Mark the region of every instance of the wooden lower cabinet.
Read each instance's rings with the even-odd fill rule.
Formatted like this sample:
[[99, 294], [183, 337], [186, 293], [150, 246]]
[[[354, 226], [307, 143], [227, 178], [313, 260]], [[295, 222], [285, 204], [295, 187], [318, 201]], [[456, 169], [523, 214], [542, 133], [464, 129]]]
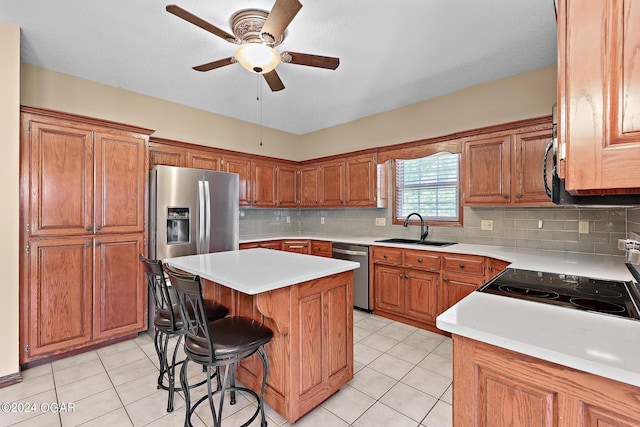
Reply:
[[[291, 423], [297, 420], [335, 393], [353, 377], [353, 273], [349, 271], [255, 295], [247, 295], [206, 280], [203, 288], [205, 297], [215, 299], [230, 309], [230, 315], [243, 315], [262, 322], [274, 332], [274, 337], [266, 347], [269, 363], [269, 370], [265, 395], [265, 402]], [[262, 367], [255, 355], [241, 363], [237, 375], [238, 381], [257, 391], [262, 377]]]
[[551, 426], [614, 427], [640, 426], [640, 389], [636, 387], [515, 352], [460, 336], [453, 335], [454, 368], [453, 377], [453, 425], [458, 426], [499, 427]]
[[440, 301], [438, 315], [445, 311], [473, 292], [485, 283], [485, 280], [483, 276], [477, 276], [454, 274], [444, 271], [442, 277], [442, 284], [439, 295]]
[[330, 241], [310, 240], [310, 255], [321, 256], [331, 258], [332, 256], [332, 242]]
[[283, 240], [282, 243], [282, 250], [285, 251], [298, 253], [305, 254], [310, 254], [310, 246], [308, 240]]
[[144, 250], [142, 233], [129, 235], [79, 236], [39, 239], [33, 239], [29, 242], [28, 275], [21, 290], [21, 343], [20, 364], [60, 354], [112, 339], [134, 334], [146, 329], [147, 291], [138, 257]]

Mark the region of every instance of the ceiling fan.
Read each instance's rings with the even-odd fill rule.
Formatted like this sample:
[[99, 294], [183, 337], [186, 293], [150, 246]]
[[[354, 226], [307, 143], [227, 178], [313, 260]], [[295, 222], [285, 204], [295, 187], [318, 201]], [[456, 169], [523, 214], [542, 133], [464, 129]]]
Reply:
[[251, 72], [262, 74], [272, 91], [279, 91], [285, 87], [274, 68], [281, 62], [335, 70], [339, 64], [339, 58], [285, 51], [279, 54], [273, 49], [285, 39], [285, 30], [303, 5], [297, 0], [276, 0], [271, 12], [255, 9], [242, 10], [232, 15], [231, 22], [233, 35], [198, 17], [176, 5], [169, 5], [165, 7], [168, 12], [185, 20], [233, 44], [239, 45], [235, 51], [235, 56], [217, 60], [193, 67], [194, 70], [203, 72], [208, 71], [238, 62], [246, 69]]

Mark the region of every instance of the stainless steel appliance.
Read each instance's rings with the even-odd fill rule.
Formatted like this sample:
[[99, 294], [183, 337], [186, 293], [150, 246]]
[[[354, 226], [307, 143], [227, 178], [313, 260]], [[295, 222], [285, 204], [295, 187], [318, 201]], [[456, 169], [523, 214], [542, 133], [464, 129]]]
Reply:
[[477, 291], [482, 292], [571, 308], [633, 319], [640, 320], [639, 301], [636, 285], [632, 282], [593, 279], [587, 277], [508, 268], [502, 273], [482, 287]]
[[150, 173], [150, 201], [149, 256], [154, 259], [163, 259], [173, 257], [238, 249], [239, 231], [239, 178], [237, 174], [198, 169], [167, 166], [156, 166]]
[[332, 245], [332, 257], [338, 259], [360, 262], [360, 267], [354, 270], [353, 299], [354, 303], [354, 307], [368, 312], [372, 312], [369, 303], [369, 248], [368, 246], [334, 242]]

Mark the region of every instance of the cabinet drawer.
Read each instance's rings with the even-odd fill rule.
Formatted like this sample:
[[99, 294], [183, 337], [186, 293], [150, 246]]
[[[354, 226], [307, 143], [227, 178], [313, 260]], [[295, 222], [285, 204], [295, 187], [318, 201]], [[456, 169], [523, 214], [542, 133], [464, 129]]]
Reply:
[[454, 256], [448, 255], [443, 257], [443, 271], [452, 273], [456, 272], [469, 274], [484, 275], [485, 257], [469, 256]]
[[327, 257], [332, 257], [332, 243], [328, 241], [324, 241], [312, 240], [311, 243], [311, 254], [313, 255]]
[[408, 267], [413, 268], [433, 270], [440, 270], [440, 255], [430, 252], [422, 251], [418, 251], [404, 250], [404, 265]]
[[386, 264], [395, 265], [400, 265], [402, 257], [402, 249], [397, 248], [377, 247], [372, 247], [372, 258], [374, 263]]

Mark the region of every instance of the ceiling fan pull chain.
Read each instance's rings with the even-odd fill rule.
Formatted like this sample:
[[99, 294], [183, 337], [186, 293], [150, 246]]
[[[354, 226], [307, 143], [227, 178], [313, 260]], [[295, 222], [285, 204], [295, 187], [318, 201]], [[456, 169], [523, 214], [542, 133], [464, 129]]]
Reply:
[[261, 74], [256, 74], [257, 80], [257, 100], [260, 104], [259, 109], [259, 119], [260, 123], [259, 134], [259, 140], [260, 138], [259, 146], [263, 146], [262, 136], [263, 132], [262, 125], [263, 119], [263, 115], [262, 88], [262, 83]]

